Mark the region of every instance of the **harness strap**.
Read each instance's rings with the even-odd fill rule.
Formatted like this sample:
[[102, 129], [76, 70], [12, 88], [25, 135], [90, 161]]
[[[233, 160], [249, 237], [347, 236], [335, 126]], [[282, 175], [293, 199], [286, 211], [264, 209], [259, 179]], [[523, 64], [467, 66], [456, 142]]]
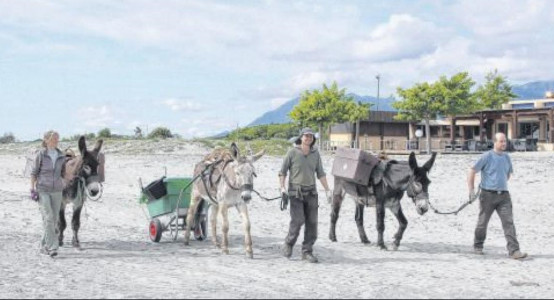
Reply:
[[[197, 179], [199, 177], [201, 180], [203, 184], [205, 190], [209, 198], [209, 199], [212, 203], [213, 204], [217, 206], [220, 203], [215, 199], [213, 198], [208, 187], [206, 183], [206, 178], [204, 178], [206, 171], [210, 170], [209, 171], [209, 179], [211, 183], [211, 177], [213, 173], [213, 168], [219, 164], [223, 160], [218, 160], [214, 162], [206, 165], [206, 167], [200, 173], [193, 181]], [[219, 178], [218, 181], [216, 182], [219, 182]], [[213, 182], [212, 185], [213, 187]]]
[[225, 168], [226, 168], [228, 164], [232, 162], [232, 160], [229, 160], [228, 162], [227, 160], [223, 167], [221, 171], [222, 173], [222, 175], [226, 183], [231, 189], [236, 190], [234, 191], [240, 190], [240, 187], [237, 187], [232, 184], [229, 179], [226, 175], [225, 172]]

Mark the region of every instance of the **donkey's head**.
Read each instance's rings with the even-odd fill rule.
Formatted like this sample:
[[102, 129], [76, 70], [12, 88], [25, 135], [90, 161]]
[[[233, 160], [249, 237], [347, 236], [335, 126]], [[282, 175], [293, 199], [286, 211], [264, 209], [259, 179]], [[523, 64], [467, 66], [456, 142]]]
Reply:
[[86, 188], [90, 196], [95, 197], [100, 191], [100, 177], [98, 173], [99, 159], [99, 153], [103, 143], [103, 140], [101, 139], [97, 141], [93, 149], [89, 151], [87, 149], [85, 137], [81, 136], [78, 142], [79, 152], [80, 150], [81, 158], [82, 162], [81, 167], [76, 175], [84, 179], [86, 183]]
[[234, 173], [235, 180], [235, 184], [241, 191], [241, 197], [244, 201], [248, 201], [252, 199], [253, 183], [254, 179], [257, 175], [253, 163], [263, 156], [266, 150], [263, 150], [254, 155], [245, 156], [241, 156], [238, 148], [234, 142], [231, 146], [231, 152], [233, 159], [232, 165]]
[[418, 166], [416, 158], [414, 152], [411, 152], [409, 159], [409, 164], [412, 174], [409, 180], [408, 185], [406, 189], [408, 196], [412, 198], [416, 207], [418, 214], [423, 215], [428, 211], [429, 207], [429, 199], [428, 188], [431, 182], [427, 175], [431, 169], [435, 161], [436, 153], [433, 153], [430, 159], [421, 167]]

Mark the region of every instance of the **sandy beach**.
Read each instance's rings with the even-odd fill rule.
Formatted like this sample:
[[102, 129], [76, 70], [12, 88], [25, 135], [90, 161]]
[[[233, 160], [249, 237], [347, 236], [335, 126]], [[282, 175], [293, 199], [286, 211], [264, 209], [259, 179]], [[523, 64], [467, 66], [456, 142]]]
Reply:
[[[180, 144], [146, 142], [112, 145], [108, 142], [104, 150], [106, 154], [106, 180], [101, 202], [88, 201], [83, 212], [80, 234], [82, 250], [71, 248], [71, 230], [66, 231], [66, 242], [55, 259], [38, 255], [38, 243], [42, 235], [41, 218], [37, 204], [28, 198], [29, 178], [24, 176], [25, 154], [30, 148], [3, 145], [0, 149], [0, 274], [0, 298], [371, 298], [549, 298], [553, 297], [554, 235], [554, 209], [551, 203], [554, 193], [554, 152], [511, 153], [515, 172], [509, 184], [512, 196], [515, 223], [521, 248], [531, 256], [523, 262], [509, 259], [499, 218], [494, 214], [489, 225], [484, 257], [472, 254], [473, 234], [477, 220], [478, 203], [473, 203], [456, 216], [443, 216], [430, 211], [422, 216], [417, 215], [411, 200], [406, 197], [402, 199], [402, 206], [409, 223], [398, 251], [383, 251], [376, 248], [375, 208], [366, 208], [365, 227], [372, 244], [360, 244], [354, 220], [354, 200], [348, 199], [344, 202], [337, 228], [338, 243], [329, 242], [330, 205], [320, 196], [319, 237], [313, 252], [321, 259], [319, 265], [301, 262], [299, 244], [294, 249], [292, 259], [282, 258], [280, 251], [290, 220], [288, 211], [280, 211], [278, 201], [267, 202], [255, 196], [249, 207], [252, 229], [254, 259], [248, 259], [244, 253], [242, 223], [237, 210], [230, 210], [230, 255], [225, 255], [209, 241], [192, 240], [190, 246], [184, 246], [182, 234], [174, 243], [166, 232], [159, 243], [150, 242], [148, 235], [149, 218], [145, 206], [139, 204], [139, 176], [146, 184], [167, 172], [167, 176], [191, 176], [194, 164], [210, 151], [199, 144], [190, 143]], [[446, 210], [456, 209], [467, 197], [466, 174], [478, 155], [439, 155], [429, 176], [431, 202], [435, 207]], [[269, 198], [278, 195], [278, 172], [282, 157], [264, 156], [256, 163], [257, 175], [255, 189]], [[389, 245], [399, 224], [388, 210], [385, 221], [385, 242]], [[323, 160], [330, 184], [333, 154], [325, 154]], [[419, 165], [423, 164], [430, 156], [417, 155]], [[408, 156], [396, 156], [397, 160], [406, 160]], [[321, 196], [324, 189], [318, 184]]]

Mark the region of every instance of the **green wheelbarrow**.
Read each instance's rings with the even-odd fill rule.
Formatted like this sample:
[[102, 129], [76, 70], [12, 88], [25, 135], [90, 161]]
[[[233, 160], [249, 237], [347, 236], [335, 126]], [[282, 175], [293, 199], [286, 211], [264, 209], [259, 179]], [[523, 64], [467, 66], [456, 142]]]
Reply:
[[[161, 239], [163, 232], [169, 231], [173, 242], [177, 239], [179, 230], [184, 230], [186, 225], [186, 219], [190, 205], [192, 185], [196, 178], [182, 177], [163, 177], [154, 181], [144, 188], [139, 177], [139, 182], [141, 189], [141, 193], [139, 199], [139, 203], [146, 204], [150, 218], [149, 231], [149, 236], [152, 241], [158, 243]], [[193, 226], [191, 226], [196, 240], [204, 240], [207, 236], [207, 216], [208, 206], [203, 200], [196, 213]]]

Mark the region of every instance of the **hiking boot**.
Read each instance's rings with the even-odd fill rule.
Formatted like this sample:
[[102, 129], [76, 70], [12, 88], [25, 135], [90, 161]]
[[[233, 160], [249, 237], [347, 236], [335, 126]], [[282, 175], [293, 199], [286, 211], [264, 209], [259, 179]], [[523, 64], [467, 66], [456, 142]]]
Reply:
[[519, 251], [520, 250], [517, 250], [515, 251], [509, 256], [513, 259], [522, 259], [527, 257], [527, 253]]
[[304, 260], [310, 263], [318, 263], [318, 258], [313, 255], [312, 253], [303, 253], [302, 256], [302, 260]]
[[52, 257], [56, 257], [58, 254], [59, 253], [55, 250], [53, 250], [49, 252], [49, 256]]
[[474, 248], [474, 254], [479, 255], [484, 255], [483, 249], [481, 248]]
[[292, 255], [293, 246], [288, 244], [289, 243], [285, 243], [283, 246], [282, 251], [283, 256], [287, 258], [290, 258]]

